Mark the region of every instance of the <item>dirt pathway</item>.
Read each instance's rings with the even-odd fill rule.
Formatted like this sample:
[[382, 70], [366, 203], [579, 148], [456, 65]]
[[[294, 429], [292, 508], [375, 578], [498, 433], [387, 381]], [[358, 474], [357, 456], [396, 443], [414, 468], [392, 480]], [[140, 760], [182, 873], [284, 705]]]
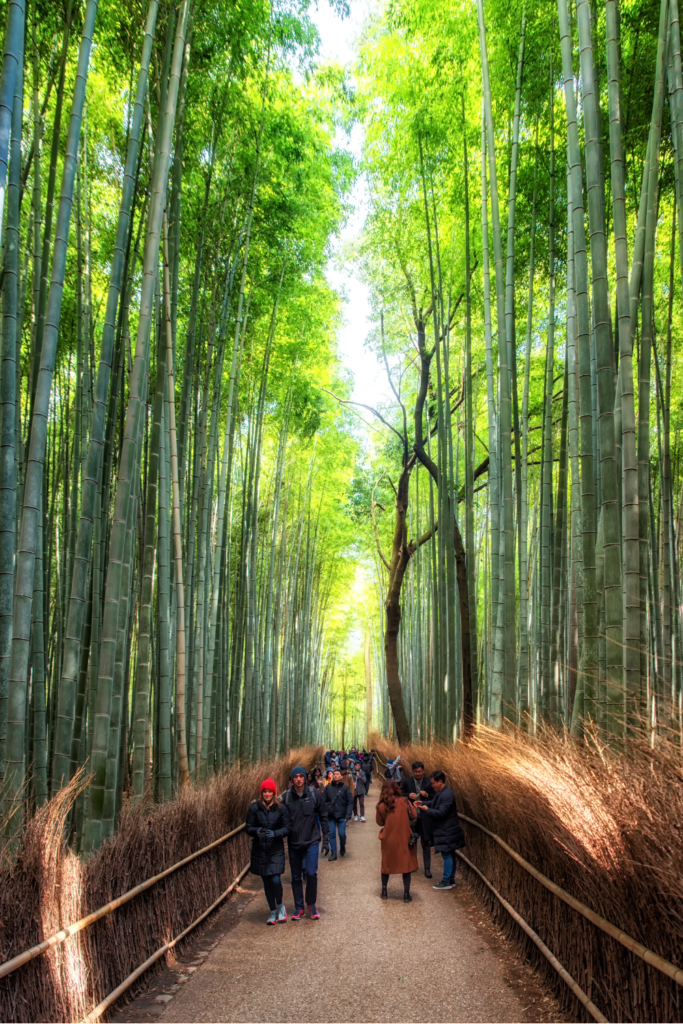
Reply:
[[[380, 900], [378, 827], [372, 822], [350, 824], [347, 856], [332, 864], [320, 860], [318, 919], [266, 927], [267, 906], [262, 893], [244, 904], [237, 924], [225, 933], [182, 985], [175, 985], [173, 995], [157, 997], [155, 1019], [167, 1022], [519, 1022], [558, 1019], [553, 1001], [545, 999], [547, 1016], [538, 1016], [538, 999], [529, 998], [530, 970], [520, 967], [515, 981], [495, 940], [476, 924], [482, 912], [468, 913], [468, 903], [455, 891], [436, 892], [421, 871], [413, 875], [413, 903], [403, 904], [401, 877], [391, 877], [388, 902]], [[289, 876], [285, 876], [285, 902], [289, 912], [293, 908]], [[436, 878], [440, 877], [441, 858], [436, 856]], [[252, 878], [247, 886], [261, 883]]]

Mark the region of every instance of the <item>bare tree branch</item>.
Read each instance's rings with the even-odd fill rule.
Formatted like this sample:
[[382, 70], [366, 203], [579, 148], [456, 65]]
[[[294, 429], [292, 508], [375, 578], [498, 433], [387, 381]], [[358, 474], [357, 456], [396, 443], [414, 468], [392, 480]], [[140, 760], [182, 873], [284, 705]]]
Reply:
[[350, 400], [344, 400], [326, 388], [322, 387], [321, 390], [328, 394], [341, 404], [362, 407], [373, 413], [383, 424], [395, 433], [402, 443], [404, 443], [404, 439], [398, 430], [387, 421], [384, 418], [376, 409], [368, 405]]

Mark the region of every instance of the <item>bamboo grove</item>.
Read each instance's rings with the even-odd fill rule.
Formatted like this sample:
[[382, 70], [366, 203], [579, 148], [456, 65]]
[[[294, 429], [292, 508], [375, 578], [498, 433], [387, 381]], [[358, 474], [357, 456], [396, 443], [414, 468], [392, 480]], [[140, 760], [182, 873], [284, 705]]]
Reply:
[[224, 765], [320, 739], [336, 653], [326, 634], [327, 617], [348, 574], [348, 529], [334, 514], [333, 496], [342, 487], [356, 448], [335, 407], [323, 401], [319, 385], [335, 385], [337, 300], [323, 277], [330, 237], [340, 222], [353, 171], [348, 156], [333, 147], [335, 124], [346, 116], [342, 76], [314, 68], [315, 33], [304, 7], [195, 1], [9, 0], [0, 88], [0, 176], [3, 188], [2, 347], [0, 378], [0, 766], [6, 835], [15, 834], [23, 818], [82, 770], [88, 783], [71, 816], [70, 833], [76, 849], [91, 850], [112, 834], [123, 800], [167, 799], [186, 781], [202, 781]]
[[[359, 63], [359, 101], [367, 127], [364, 155], [371, 205], [362, 245], [365, 276], [372, 289], [376, 326], [372, 344], [385, 368], [392, 400], [373, 410], [378, 437], [355, 482], [355, 512], [365, 531], [382, 615], [372, 637], [374, 672], [386, 685], [398, 741], [459, 738], [476, 725], [564, 728], [580, 739], [587, 731], [621, 747], [633, 736], [681, 740], [681, 591], [680, 342], [683, 259], [683, 93], [678, 0], [585, 0], [522, 4], [483, 0], [462, 5], [400, 0], [378, 15], [366, 31]], [[386, 700], [379, 717], [389, 727]]]

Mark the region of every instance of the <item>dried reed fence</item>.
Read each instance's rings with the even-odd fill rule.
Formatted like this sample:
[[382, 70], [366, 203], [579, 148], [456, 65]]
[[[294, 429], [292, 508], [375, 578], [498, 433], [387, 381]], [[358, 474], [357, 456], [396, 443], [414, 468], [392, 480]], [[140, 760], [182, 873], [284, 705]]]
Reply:
[[[444, 769], [456, 795], [459, 809], [497, 835], [546, 876], [603, 917], [673, 964], [683, 967], [683, 762], [676, 748], [654, 750], [635, 746], [626, 758], [597, 745], [579, 747], [570, 740], [549, 734], [533, 741], [521, 733], [480, 730], [470, 744], [411, 746], [400, 751], [405, 765], [421, 759], [428, 770]], [[468, 844], [466, 855], [537, 933], [609, 1021], [681, 1021], [681, 987], [628, 950], [551, 893], [481, 830], [463, 822]], [[591, 1019], [543, 956], [474, 873], [460, 861], [459, 869], [480, 893], [505, 933], [519, 942], [529, 959], [545, 976], [574, 1020]], [[372, 743], [383, 758], [397, 755], [397, 746], [376, 736]]]
[[[270, 775], [284, 788], [292, 767], [298, 764], [312, 765], [321, 757], [319, 748], [306, 746], [275, 762], [266, 761], [221, 773], [203, 787], [187, 787], [173, 801], [154, 807], [124, 808], [116, 835], [89, 859], [81, 859], [64, 846], [64, 826], [78, 789], [74, 784], [57, 795], [26, 826], [11, 862], [0, 868], [0, 963], [8, 960], [223, 835], [242, 822], [263, 778]], [[79, 1021], [152, 953], [194, 921], [228, 886], [248, 861], [249, 840], [244, 831], [173, 874], [102, 919], [0, 980], [0, 1021]]]

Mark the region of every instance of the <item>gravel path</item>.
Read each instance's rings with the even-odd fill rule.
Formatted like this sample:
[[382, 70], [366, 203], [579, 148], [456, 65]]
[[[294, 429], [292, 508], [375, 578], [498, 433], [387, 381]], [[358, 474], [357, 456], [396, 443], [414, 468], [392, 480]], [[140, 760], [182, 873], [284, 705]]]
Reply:
[[[421, 871], [413, 875], [413, 903], [403, 904], [401, 876], [391, 876], [388, 901], [380, 900], [378, 827], [371, 821], [351, 824], [346, 857], [330, 864], [322, 858], [319, 876], [319, 919], [266, 927], [267, 906], [262, 893], [250, 902], [237, 925], [224, 936], [156, 1019], [168, 1022], [519, 1022], [528, 1020], [524, 999], [507, 983], [501, 961], [480, 934], [453, 892], [437, 892]], [[289, 912], [292, 908], [291, 886], [286, 875], [285, 903]], [[435, 880], [440, 877], [441, 857], [435, 856]]]

